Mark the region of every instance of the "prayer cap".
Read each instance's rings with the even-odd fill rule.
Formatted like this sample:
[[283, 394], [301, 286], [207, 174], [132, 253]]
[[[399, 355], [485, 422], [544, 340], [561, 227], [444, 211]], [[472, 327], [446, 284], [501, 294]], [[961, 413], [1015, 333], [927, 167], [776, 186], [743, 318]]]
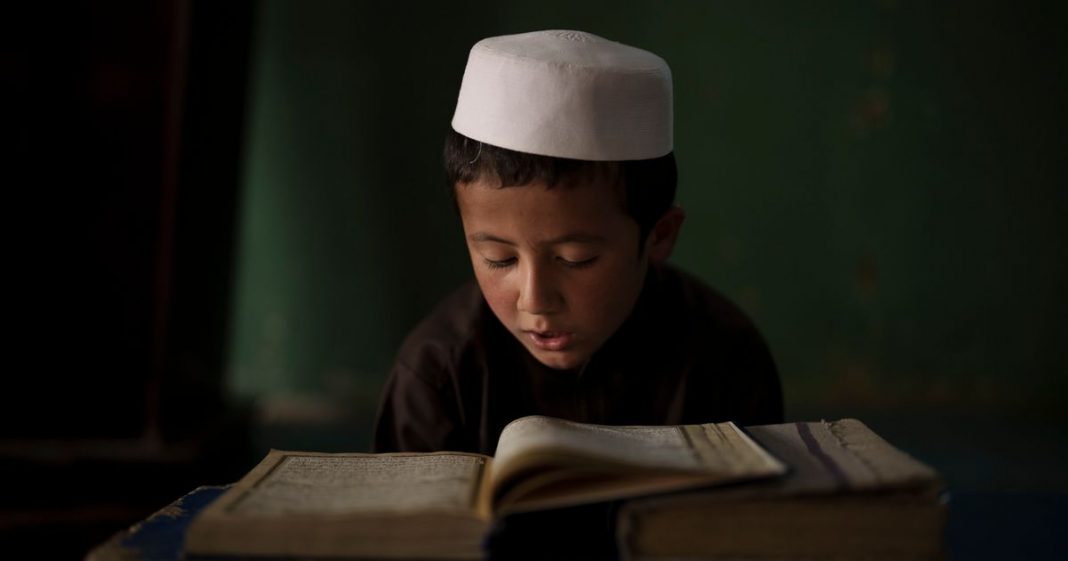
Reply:
[[453, 129], [469, 138], [507, 149], [546, 156], [599, 161], [641, 160], [664, 156], [673, 149], [672, 79], [666, 61], [653, 53], [580, 31], [548, 30], [482, 39], [471, 48], [452, 122]]

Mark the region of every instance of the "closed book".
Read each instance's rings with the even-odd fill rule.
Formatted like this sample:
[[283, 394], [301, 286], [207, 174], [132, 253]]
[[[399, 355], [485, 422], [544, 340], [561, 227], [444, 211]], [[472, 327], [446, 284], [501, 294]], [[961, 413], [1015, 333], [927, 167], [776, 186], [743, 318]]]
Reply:
[[748, 434], [790, 469], [783, 477], [717, 489], [630, 500], [620, 511], [617, 529], [618, 545], [624, 559], [635, 561], [678, 559], [744, 559], [927, 560], [943, 558], [943, 536], [947, 507], [941, 478], [936, 471], [893, 446], [857, 419], [847, 419], [830, 422], [805, 422], [747, 427]]

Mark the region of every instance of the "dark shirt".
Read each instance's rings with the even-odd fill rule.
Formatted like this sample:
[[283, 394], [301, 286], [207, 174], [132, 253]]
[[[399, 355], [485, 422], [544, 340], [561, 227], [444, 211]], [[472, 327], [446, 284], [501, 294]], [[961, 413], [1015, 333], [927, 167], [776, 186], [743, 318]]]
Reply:
[[556, 370], [539, 363], [494, 316], [473, 280], [448, 297], [412, 331], [402, 345], [382, 396], [375, 429], [374, 452], [460, 450], [493, 455], [502, 429], [512, 420], [528, 415], [546, 415], [582, 422], [618, 425], [661, 425], [732, 421], [744, 425], [782, 422], [783, 412], [779, 378], [769, 351], [756, 329], [736, 306], [689, 274], [667, 265], [651, 267], [634, 310], [616, 333], [578, 370]]

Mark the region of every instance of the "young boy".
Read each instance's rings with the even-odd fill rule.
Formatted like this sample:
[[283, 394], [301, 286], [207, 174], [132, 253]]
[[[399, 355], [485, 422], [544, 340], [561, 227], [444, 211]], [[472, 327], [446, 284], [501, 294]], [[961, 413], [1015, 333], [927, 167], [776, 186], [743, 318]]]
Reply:
[[493, 455], [502, 427], [517, 418], [534, 413], [599, 424], [679, 424], [733, 420], [743, 425], [782, 421], [782, 397], [774, 363], [758, 332], [735, 306], [693, 277], [667, 264], [685, 215], [674, 203], [677, 173], [673, 154], [671, 73], [666, 63], [654, 54], [577, 31], [544, 31], [485, 39], [472, 47], [445, 147], [445, 169], [454, 194], [477, 283], [469, 283], [441, 303], [404, 341], [383, 394], [375, 430], [375, 452], [458, 450]]

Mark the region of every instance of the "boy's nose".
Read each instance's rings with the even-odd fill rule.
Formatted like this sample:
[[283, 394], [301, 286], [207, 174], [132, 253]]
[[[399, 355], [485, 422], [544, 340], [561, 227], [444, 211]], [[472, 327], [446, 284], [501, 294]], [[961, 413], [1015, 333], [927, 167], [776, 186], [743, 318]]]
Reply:
[[541, 267], [533, 266], [527, 268], [523, 275], [517, 302], [518, 311], [534, 315], [549, 315], [559, 311], [562, 299], [550, 272]]

